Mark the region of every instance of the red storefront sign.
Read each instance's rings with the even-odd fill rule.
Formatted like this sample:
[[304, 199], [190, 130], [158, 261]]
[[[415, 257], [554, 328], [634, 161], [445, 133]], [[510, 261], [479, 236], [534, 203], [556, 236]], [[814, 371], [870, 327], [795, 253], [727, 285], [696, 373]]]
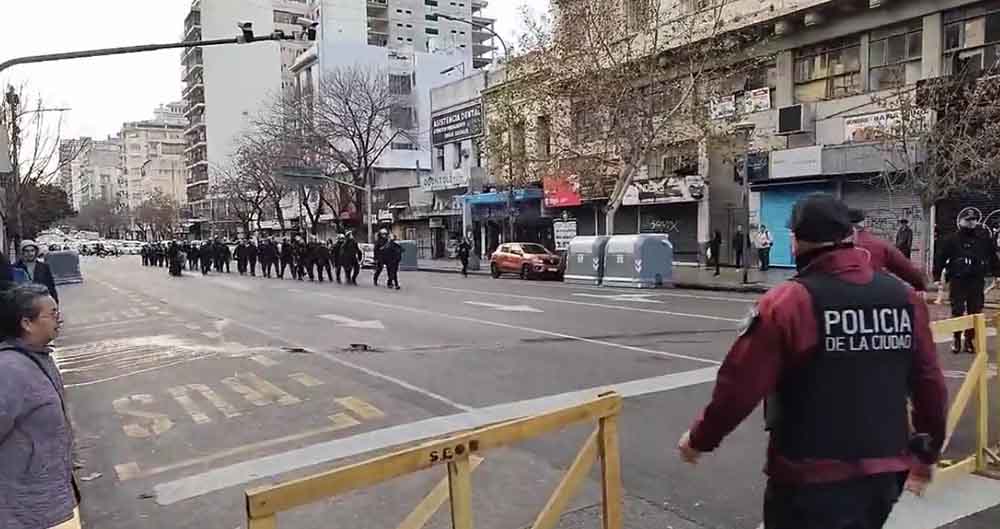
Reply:
[[546, 208], [554, 208], [578, 206], [582, 204], [582, 199], [580, 192], [579, 177], [575, 174], [557, 174], [543, 177], [544, 197], [544, 203]]

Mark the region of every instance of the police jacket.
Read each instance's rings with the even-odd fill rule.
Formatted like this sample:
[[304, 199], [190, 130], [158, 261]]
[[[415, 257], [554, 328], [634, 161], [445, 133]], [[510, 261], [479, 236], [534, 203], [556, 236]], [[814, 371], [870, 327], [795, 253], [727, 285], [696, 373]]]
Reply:
[[246, 255], [248, 259], [252, 261], [256, 261], [258, 257], [259, 253], [258, 247], [253, 243], [249, 243], [246, 248]]
[[855, 246], [866, 251], [870, 258], [870, 264], [873, 270], [878, 271], [885, 270], [895, 275], [919, 291], [927, 291], [927, 279], [924, 273], [908, 259], [898, 249], [864, 229], [857, 229], [854, 238]]
[[956, 233], [947, 236], [940, 241], [935, 258], [933, 270], [935, 279], [940, 278], [942, 271], [947, 270], [947, 280], [970, 278], [984, 278], [988, 275], [995, 277], [1000, 277], [1000, 261], [997, 256], [997, 250], [993, 241], [984, 231], [959, 229]]
[[[760, 299], [720, 369], [711, 402], [691, 428], [691, 445], [701, 451], [711, 451], [750, 414], [766, 396], [778, 393], [790, 383], [818, 375], [807, 371], [825, 356], [820, 323], [835, 325], [832, 320], [820, 322], [813, 297], [805, 284], [794, 280], [777, 285]], [[929, 476], [930, 468], [919, 463], [898, 440], [893, 455], [845, 457], [803, 456], [815, 447], [792, 442], [787, 451], [778, 429], [772, 427], [765, 471], [773, 481], [788, 483], [816, 483], [838, 481], [882, 473], [909, 471]], [[908, 324], [912, 329], [912, 342], [905, 381], [913, 406], [912, 419], [915, 432], [930, 434], [933, 451], [939, 450], [945, 438], [947, 394], [930, 328], [927, 307], [918, 292], [904, 288], [901, 295], [908, 300], [912, 311]], [[817, 274], [854, 287], [863, 287], [877, 281], [896, 281], [885, 275], [876, 275], [869, 265], [867, 254], [849, 246], [820, 253], [803, 269], [802, 276]], [[853, 383], [827, 392], [822, 409], [830, 409], [839, 403], [846, 407], [856, 405]], [[905, 395], [874, 395], [871, 399], [883, 398], [905, 406]], [[895, 432], [906, 432], [906, 424], [885, 425]], [[886, 327], [899, 324], [898, 314], [893, 312], [896, 323], [886, 319]], [[816, 394], [805, 392], [806, 397], [817, 399]], [[821, 445], [817, 451], [835, 450]], [[851, 304], [846, 295], [840, 302]]]
[[356, 240], [352, 239], [346, 239], [341, 247], [339, 255], [340, 262], [345, 263], [354, 263], [359, 262], [363, 259], [363, 255]]
[[247, 250], [247, 246], [240, 244], [235, 248], [234, 256], [237, 261], [246, 261], [248, 257]]
[[382, 248], [382, 261], [390, 265], [395, 265], [400, 263], [404, 249], [395, 241], [390, 240], [385, 243]]
[[292, 261], [294, 253], [291, 243], [282, 243], [280, 251], [280, 256], [283, 261]]

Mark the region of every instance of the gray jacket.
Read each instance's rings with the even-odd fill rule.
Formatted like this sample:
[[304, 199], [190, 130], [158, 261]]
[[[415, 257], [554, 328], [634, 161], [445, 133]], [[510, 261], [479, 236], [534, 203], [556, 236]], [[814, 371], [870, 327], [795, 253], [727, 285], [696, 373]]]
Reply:
[[[72, 433], [62, 406], [63, 382], [48, 349], [40, 350], [34, 349], [16, 340], [0, 342], [0, 526], [4, 529], [39, 529], [52, 527], [70, 519], [76, 502], [72, 479]], [[32, 355], [45, 369], [44, 373], [34, 361], [26, 355]]]

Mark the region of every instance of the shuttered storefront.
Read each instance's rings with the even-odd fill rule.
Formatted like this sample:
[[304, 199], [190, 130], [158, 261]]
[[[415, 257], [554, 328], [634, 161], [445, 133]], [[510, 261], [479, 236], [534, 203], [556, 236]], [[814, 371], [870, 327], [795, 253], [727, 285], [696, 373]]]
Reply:
[[845, 182], [842, 189], [843, 199], [850, 207], [863, 209], [867, 214], [866, 223], [869, 231], [880, 238], [894, 244], [900, 227], [899, 220], [907, 219], [913, 232], [913, 244], [911, 259], [920, 266], [926, 267], [930, 264], [929, 245], [929, 231], [931, 227], [929, 212], [924, 209], [918, 196], [912, 193], [902, 192], [889, 193], [886, 189], [868, 183], [858, 182]]
[[778, 267], [795, 267], [794, 257], [792, 253], [792, 238], [788, 223], [794, 206], [797, 201], [812, 193], [821, 192], [833, 193], [833, 187], [826, 184], [795, 184], [761, 189], [760, 219], [762, 224], [767, 226], [772, 235], [773, 241], [772, 251], [770, 255], [771, 265]]

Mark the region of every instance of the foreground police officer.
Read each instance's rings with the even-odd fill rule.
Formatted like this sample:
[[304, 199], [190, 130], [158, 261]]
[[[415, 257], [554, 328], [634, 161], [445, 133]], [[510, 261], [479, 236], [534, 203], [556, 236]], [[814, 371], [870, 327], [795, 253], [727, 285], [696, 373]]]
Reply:
[[[682, 459], [694, 464], [703, 452], [713, 450], [768, 396], [765, 409], [770, 437], [766, 469], [768, 481], [763, 505], [766, 529], [873, 529], [882, 527], [904, 487], [922, 495], [944, 439], [947, 395], [929, 326], [928, 311], [918, 293], [888, 274], [872, 271], [867, 254], [849, 243], [852, 229], [846, 205], [829, 194], [808, 195], [794, 207], [791, 223], [798, 276], [770, 290], [753, 308], [719, 372], [711, 403], [677, 445]], [[907, 397], [912, 398], [913, 437], [908, 427]]]
[[[934, 278], [940, 278], [943, 270], [946, 274], [945, 279], [949, 282], [952, 316], [982, 313], [985, 301], [986, 276], [1000, 277], [1000, 263], [993, 240], [986, 231], [979, 227], [978, 216], [976, 212], [969, 210], [960, 215], [958, 232], [945, 237], [939, 244], [933, 267]], [[967, 330], [965, 336], [965, 352], [974, 353], [974, 330]], [[956, 354], [962, 351], [962, 332], [954, 333], [952, 352]]]

